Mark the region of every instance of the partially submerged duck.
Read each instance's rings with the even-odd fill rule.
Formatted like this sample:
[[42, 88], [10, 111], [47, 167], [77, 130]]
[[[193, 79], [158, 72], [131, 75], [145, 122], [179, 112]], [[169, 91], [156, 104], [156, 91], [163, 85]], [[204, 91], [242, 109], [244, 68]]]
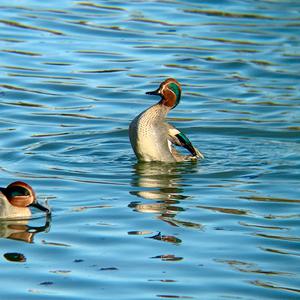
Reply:
[[[151, 92], [147, 92], [146, 94], [157, 95], [161, 97], [160, 101], [156, 104], [147, 109], [137, 116], [131, 123], [129, 127], [129, 135], [132, 147], [139, 161], [143, 161], [148, 162], [152, 161], [171, 162], [176, 162], [203, 159], [204, 157], [202, 153], [195, 147], [192, 144], [185, 134], [172, 125], [167, 123], [165, 119], [169, 111], [178, 105], [181, 97], [181, 87], [178, 81], [172, 78], [169, 78], [162, 82], [157, 90]], [[189, 155], [183, 155], [176, 150], [174, 145], [186, 148], [191, 154]]]

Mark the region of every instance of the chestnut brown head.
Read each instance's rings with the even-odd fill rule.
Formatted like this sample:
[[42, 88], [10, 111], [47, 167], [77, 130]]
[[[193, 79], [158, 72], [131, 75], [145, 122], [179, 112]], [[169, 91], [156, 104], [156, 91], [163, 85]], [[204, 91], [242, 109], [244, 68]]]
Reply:
[[160, 103], [172, 109], [176, 107], [179, 104], [181, 96], [181, 86], [177, 80], [173, 78], [169, 78], [167, 79], [161, 83], [158, 89], [150, 92], [145, 93], [151, 95], [157, 95], [161, 96], [161, 100]]
[[29, 206], [35, 202], [36, 198], [35, 193], [31, 186], [24, 182], [20, 181], [17, 181], [12, 183], [7, 186], [4, 192], [9, 202], [13, 205], [17, 207], [25, 207]]
[[37, 202], [35, 193], [32, 187], [26, 183], [21, 181], [15, 181], [7, 186], [6, 188], [2, 189], [2, 193], [6, 196], [11, 205], [18, 207], [26, 207], [30, 206], [35, 207], [45, 212], [49, 215], [51, 213], [50, 210]]

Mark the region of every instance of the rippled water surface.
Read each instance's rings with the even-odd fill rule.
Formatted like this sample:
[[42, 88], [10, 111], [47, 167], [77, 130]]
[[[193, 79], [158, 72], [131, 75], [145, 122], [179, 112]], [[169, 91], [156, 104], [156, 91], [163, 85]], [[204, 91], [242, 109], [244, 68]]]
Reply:
[[[47, 220], [35, 210], [32, 221], [0, 222], [0, 291], [1, 299], [184, 299], [300, 299], [300, 238], [299, 234], [300, 168], [300, 2], [295, 0], [233, 1], [81, 1], [63, 0], [57, 1], [11, 0], [0, 3], [0, 127], [1, 187], [16, 179], [26, 181], [34, 187], [41, 203], [47, 201], [53, 212], [52, 220]], [[166, 77], [175, 77], [183, 86], [183, 95], [180, 105], [169, 114], [169, 120], [185, 132], [207, 158], [199, 163], [147, 164], [137, 163], [128, 140], [128, 124], [138, 113], [156, 102], [157, 98], [145, 95], [145, 91], [154, 90]]]

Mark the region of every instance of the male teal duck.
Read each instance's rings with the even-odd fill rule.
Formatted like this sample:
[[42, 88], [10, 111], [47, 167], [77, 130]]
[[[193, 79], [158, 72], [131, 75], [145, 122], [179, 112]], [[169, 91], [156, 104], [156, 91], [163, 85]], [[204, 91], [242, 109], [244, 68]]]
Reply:
[[51, 214], [50, 210], [37, 202], [36, 198], [35, 193], [32, 187], [26, 183], [21, 181], [17, 181], [10, 184], [5, 188], [0, 188], [0, 219], [28, 218], [32, 215], [29, 207], [35, 207], [39, 209], [47, 214]]
[[[148, 162], [152, 161], [171, 162], [178, 162], [183, 161], [196, 160], [200, 158], [204, 158], [203, 154], [195, 147], [192, 144], [186, 135], [172, 125], [167, 123], [165, 119], [170, 110], [174, 108], [179, 104], [181, 96], [181, 86], [178, 81], [172, 78], [169, 78], [162, 82], [157, 90], [145, 93], [151, 95], [157, 95], [161, 97], [160, 101], [156, 104], [147, 109], [133, 119], [129, 127], [129, 136], [132, 147], [138, 160]], [[186, 148], [191, 154], [189, 155], [183, 155], [176, 150], [174, 145]]]

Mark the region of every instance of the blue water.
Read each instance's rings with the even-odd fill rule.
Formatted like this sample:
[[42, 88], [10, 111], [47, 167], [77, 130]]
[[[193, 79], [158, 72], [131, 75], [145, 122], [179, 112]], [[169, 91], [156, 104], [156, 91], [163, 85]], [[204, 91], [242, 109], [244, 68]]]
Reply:
[[[17, 179], [30, 183], [36, 191], [40, 202], [47, 202], [54, 212], [51, 221], [35, 210], [31, 222], [0, 222], [0, 299], [129, 299], [300, 299], [300, 293], [300, 209], [300, 92], [300, 2], [295, 0], [195, 1], [55, 1], [11, 0], [0, 3], [0, 161], [1, 187]], [[183, 86], [182, 102], [169, 114], [169, 121], [185, 132], [207, 159], [197, 163], [159, 164], [137, 164], [128, 139], [128, 124], [137, 114], [157, 101], [154, 96], [145, 95], [145, 91], [154, 90], [166, 77], [175, 77]]]

